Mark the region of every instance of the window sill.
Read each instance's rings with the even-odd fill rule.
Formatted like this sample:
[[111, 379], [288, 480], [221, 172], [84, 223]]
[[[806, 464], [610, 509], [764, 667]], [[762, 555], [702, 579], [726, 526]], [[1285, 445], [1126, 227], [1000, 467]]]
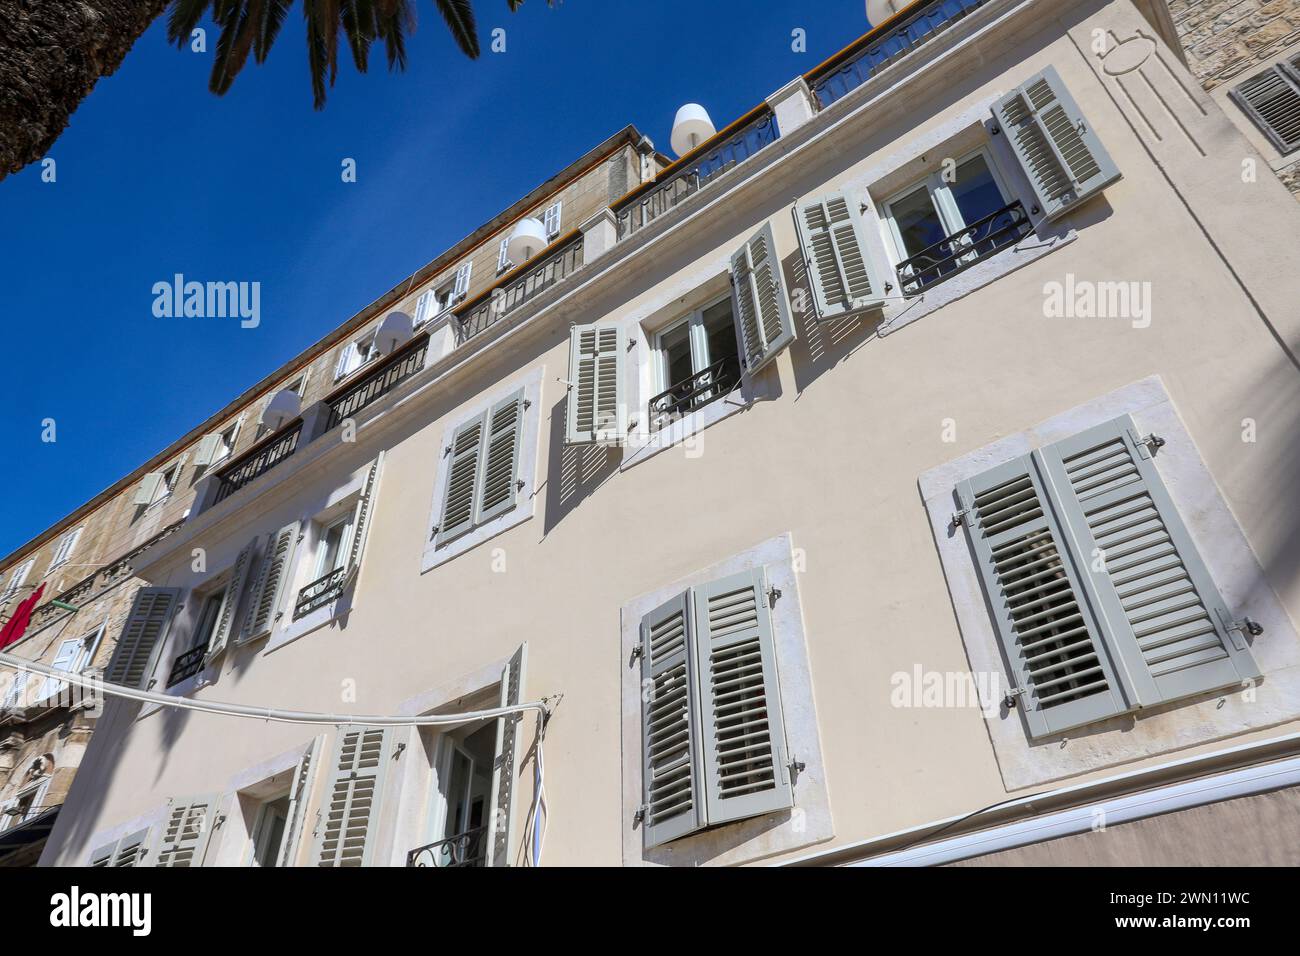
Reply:
[[472, 549], [533, 517], [535, 506], [535, 497], [527, 487], [520, 494], [520, 499], [512, 509], [479, 526], [472, 529], [445, 543], [437, 545], [431, 542], [424, 550], [421, 563], [422, 574]]
[[347, 616], [353, 608], [355, 578], [337, 598], [296, 619], [292, 618], [292, 603], [286, 608], [285, 615], [289, 620], [280, 626], [276, 627], [268, 637], [264, 652], [268, 653], [295, 641], [321, 628], [331, 625]]

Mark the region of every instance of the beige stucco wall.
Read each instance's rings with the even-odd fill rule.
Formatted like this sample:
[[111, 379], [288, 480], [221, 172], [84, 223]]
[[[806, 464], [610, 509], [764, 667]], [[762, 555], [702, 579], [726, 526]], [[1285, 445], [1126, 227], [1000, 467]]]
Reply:
[[[619, 864], [625, 818], [619, 801], [623, 761], [639, 758], [620, 749], [620, 607], [777, 535], [788, 534], [807, 560], [799, 586], [836, 845], [973, 810], [1008, 797], [982, 718], [975, 708], [901, 710], [890, 705], [891, 675], [914, 669], [962, 673], [969, 665], [916, 481], [933, 467], [1148, 376], [1159, 376], [1231, 510], [1293, 623], [1300, 619], [1300, 506], [1292, 490], [1300, 473], [1300, 376], [1264, 322], [1284, 318], [1277, 303], [1300, 301], [1300, 273], [1293, 267], [1300, 215], [1279, 183], [1266, 176], [1249, 200], [1286, 214], [1260, 214], [1252, 227], [1274, 240], [1247, 269], [1240, 264], [1241, 241], [1220, 228], [1239, 195], [1202, 168], [1194, 145], [1153, 141], [1065, 30], [1086, 36], [1099, 25], [1129, 36], [1135, 14], [1125, 2], [1095, 12], [1041, 3], [1068, 19], [1043, 23], [1032, 10], [1001, 26], [904, 97], [885, 92], [873, 112], [812, 146], [792, 137], [773, 150], [802, 149], [801, 160], [773, 165], [756, 183], [686, 221], [610, 274], [503, 338], [478, 362], [414, 389], [394, 412], [361, 428], [357, 445], [287, 466], [282, 480], [146, 569], [157, 584], [190, 588], [189, 547], [207, 547], [209, 569], [227, 567], [252, 534], [279, 528], [386, 448], [383, 476], [354, 605], [347, 618], [266, 654], [259, 645], [229, 653], [218, 682], [195, 696], [312, 710], [385, 712], [529, 646], [525, 698], [564, 694], [547, 732], [548, 864]], [[573, 451], [563, 445], [569, 323], [671, 314], [686, 276], [715, 277], [732, 251], [764, 223], [771, 223], [791, 288], [801, 285], [790, 203], [912, 157], [915, 143], [1051, 63], [1056, 66], [1123, 173], [1123, 179], [1067, 219], [1076, 239], [886, 337], [874, 335], [872, 321], [833, 330], [800, 320], [800, 339], [760, 376], [764, 398], [679, 447], [622, 470], [618, 452]], [[157, 711], [134, 722], [122, 706], [104, 721], [79, 784], [76, 819], [60, 825], [44, 863], [81, 863], [98, 831], [149, 814], [170, 796], [218, 791], [245, 768], [310, 740], [310, 729]], [[484, 394], [528, 375], [543, 366], [539, 462], [532, 519], [423, 575], [419, 571], [445, 433]], [[1044, 285], [1069, 273], [1081, 279], [1150, 282], [1153, 321], [1043, 318]], [[1178, 69], [1202, 125], [1191, 128], [1215, 154], [1251, 147]], [[380, 835], [395, 860], [408, 835], [388, 819]], [[516, 792], [521, 808], [530, 794], [531, 765]], [[1241, 441], [1246, 418], [1257, 422], [1258, 442]], [[944, 441], [945, 419], [955, 423], [955, 441]], [[1169, 756], [1154, 752], [1128, 769]], [[418, 746], [398, 759], [419, 760]]]

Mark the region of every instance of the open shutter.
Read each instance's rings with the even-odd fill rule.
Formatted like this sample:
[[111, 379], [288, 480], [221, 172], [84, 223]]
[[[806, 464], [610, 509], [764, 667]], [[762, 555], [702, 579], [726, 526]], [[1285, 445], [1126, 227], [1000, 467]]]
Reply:
[[113, 858], [112, 867], [136, 867], [146, 865], [145, 858], [147, 851], [149, 830], [146, 828], [124, 837], [117, 843]]
[[[80, 654], [82, 646], [82, 640], [73, 638], [62, 642], [51, 665], [55, 669], [66, 672], [73, 672]], [[54, 677], [46, 676], [43, 681], [39, 695], [39, 700], [47, 700], [58, 693], [66, 686], [66, 682]]]
[[206, 658], [209, 663], [223, 653], [235, 628], [236, 615], [248, 581], [251, 567], [254, 560], [259, 540], [255, 536], [238, 555], [232, 568], [231, 575], [223, 596], [216, 623], [209, 645]]
[[359, 365], [359, 350], [355, 342], [348, 342], [339, 354], [334, 373], [334, 379], [338, 381], [347, 375]]
[[161, 837], [155, 865], [159, 867], [202, 867], [214, 820], [217, 799], [214, 795], [171, 801]]
[[132, 608], [117, 644], [113, 657], [104, 675], [105, 682], [140, 688], [150, 675], [155, 656], [168, 630], [180, 593], [179, 589], [144, 587], [137, 590]]
[[113, 842], [100, 847], [92, 851], [88, 860], [88, 865], [93, 868], [98, 867], [111, 867], [113, 864], [113, 860], [117, 847], [117, 843]]
[[436, 293], [432, 290], [427, 290], [419, 296], [416, 305], [413, 327], [418, 328], [436, 314]]
[[509, 237], [507, 236], [501, 239], [499, 246], [497, 266], [497, 272], [500, 273], [505, 271], [510, 266], [510, 262], [508, 254]]
[[1039, 205], [1049, 220], [1058, 217], [1120, 178], [1119, 171], [1054, 68], [1049, 67], [997, 101], [992, 111], [1034, 189]]
[[1231, 91], [1230, 96], [1268, 137], [1274, 146], [1284, 155], [1300, 148], [1300, 55], [1289, 62], [1280, 63], [1244, 81]]
[[485, 412], [457, 428], [454, 434], [450, 451], [447, 456], [447, 477], [441, 514], [436, 532], [436, 542], [439, 546], [473, 526], [475, 498], [478, 481], [483, 433], [487, 423], [487, 417]]
[[287, 582], [299, 536], [299, 523], [295, 522], [285, 526], [269, 538], [256, 582], [250, 592], [249, 604], [239, 642], [243, 643], [257, 639], [271, 631], [279, 615], [279, 608]]
[[644, 847], [649, 849], [699, 829], [707, 824], [698, 745], [697, 680], [690, 592], [681, 593], [646, 615], [641, 624], [642, 771], [643, 781], [642, 824]]
[[196, 448], [194, 459], [195, 467], [205, 467], [213, 463], [217, 456], [218, 450], [221, 446], [222, 437], [218, 431], [206, 435], [200, 440]]
[[377, 494], [377, 485], [383, 458], [382, 452], [369, 467], [354, 510], [346, 576], [350, 578], [355, 576], [359, 571], [368, 533], [373, 504]]
[[377, 823], [380, 800], [391, 744], [391, 731], [386, 728], [341, 729], [317, 846], [317, 865], [323, 867], [366, 866], [370, 864], [374, 849], [374, 832]]
[[798, 222], [803, 252], [807, 260], [808, 272], [818, 316], [824, 319], [882, 305], [889, 288], [866, 243], [863, 220], [855, 202], [847, 192], [842, 191], [800, 205]]
[[491, 407], [486, 421], [488, 429], [483, 466], [480, 473], [476, 524], [480, 524], [514, 507], [519, 490], [517, 486], [525, 404], [523, 390]]
[[1076, 541], [1081, 557], [1093, 567], [1086, 584], [1095, 593], [1098, 613], [1133, 686], [1139, 706], [1148, 706], [1234, 685], [1260, 676], [1241, 631], [1226, 629], [1235, 618], [1223, 600], [1180, 517], [1130, 416], [1123, 416], [1040, 450], [1044, 469], [1061, 497], [1061, 519]]
[[573, 326], [571, 332], [566, 421], [566, 444], [617, 442], [624, 436], [626, 416], [623, 388], [626, 333], [619, 325], [597, 323]]
[[1031, 456], [1022, 456], [958, 485], [964, 523], [1014, 687], [1020, 690], [1016, 704], [1025, 719], [1030, 737], [1039, 737], [1110, 717], [1130, 708], [1080, 580], [1081, 571], [1054, 512], [1044, 482]]
[[0, 605], [10, 600], [24, 583], [35, 562], [35, 558], [31, 558], [14, 568], [5, 586], [3, 593], [0, 593]]
[[462, 264], [456, 271], [455, 276], [453, 290], [453, 294], [456, 299], [464, 298], [468, 293], [472, 268], [472, 259]]
[[4, 710], [17, 706], [23, 695], [29, 679], [32, 675], [26, 671], [15, 671], [5, 668], [11, 676], [11, 682], [0, 706]]
[[769, 222], [733, 254], [731, 261], [731, 278], [739, 348], [747, 369], [752, 375], [769, 362], [797, 336], [782, 280], [772, 229]]
[[145, 475], [137, 487], [133, 500], [135, 505], [149, 505], [155, 500], [159, 493], [164, 479], [164, 474], [160, 472], [150, 472]]
[[311, 793], [311, 784], [318, 766], [322, 739], [317, 737], [299, 759], [293, 775], [285, 825], [276, 866], [283, 868], [294, 864], [303, 826], [303, 822]]
[[[520, 712], [498, 718], [495, 752], [490, 794], [491, 815], [485, 865], [491, 867], [503, 867], [511, 865], [510, 851], [513, 844], [513, 794], [518, 772], [518, 729], [523, 716]], [[517, 650], [503, 670], [501, 678], [500, 707], [518, 705], [522, 701], [527, 647], [526, 643]]]
[[759, 567], [694, 588], [695, 646], [699, 687], [699, 735], [709, 826], [787, 808], [793, 803], [770, 614], [763, 570]]
[[556, 202], [546, 208], [544, 215], [544, 227], [546, 235], [548, 239], [553, 239], [559, 235], [561, 227], [562, 206], [562, 202]]

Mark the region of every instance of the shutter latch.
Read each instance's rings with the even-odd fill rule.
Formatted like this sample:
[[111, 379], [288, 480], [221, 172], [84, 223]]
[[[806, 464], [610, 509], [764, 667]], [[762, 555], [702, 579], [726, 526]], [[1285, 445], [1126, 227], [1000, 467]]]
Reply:
[[767, 594], [769, 603], [769, 607], [774, 607], [776, 602], [782, 597], [782, 592], [780, 589], [773, 586], [768, 590]]
[[1244, 635], [1248, 634], [1252, 637], [1258, 637], [1264, 633], [1264, 627], [1249, 617], [1244, 617], [1239, 620], [1228, 620], [1226, 615], [1220, 609], [1219, 616], [1225, 629], [1229, 634], [1237, 650], [1243, 651], [1248, 650]]
[[950, 525], [955, 528], [966, 524], [966, 517], [969, 513], [969, 509], [963, 508], [953, 513], [950, 521]]
[[1017, 687], [1009, 690], [1003, 699], [1002, 705], [1009, 711], [1017, 706], [1017, 699], [1026, 693], [1026, 689], [1022, 687]]
[[1165, 445], [1165, 439], [1154, 434], [1149, 434], [1144, 437], [1140, 437], [1130, 429], [1129, 434], [1131, 439], [1136, 446], [1142, 458], [1148, 459], [1154, 456], [1157, 450]]
[[788, 762], [787, 766], [790, 772], [792, 787], [797, 781], [797, 776], [806, 769], [806, 763], [796, 757], [792, 756], [791, 760]]
[[633, 825], [643, 824], [646, 822], [649, 806], [643, 804], [636, 809], [633, 818]]
[[644, 656], [644, 642], [638, 642], [632, 649], [630, 657], [631, 661], [634, 661]]

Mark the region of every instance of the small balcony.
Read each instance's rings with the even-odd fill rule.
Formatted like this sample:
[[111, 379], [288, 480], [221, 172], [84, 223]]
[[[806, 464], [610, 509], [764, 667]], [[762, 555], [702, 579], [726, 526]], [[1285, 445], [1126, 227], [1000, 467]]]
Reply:
[[208, 646], [206, 642], [176, 657], [165, 687], [169, 689], [200, 672], [204, 667]]
[[407, 867], [484, 867], [486, 863], [487, 840], [489, 827], [485, 825], [470, 829], [456, 835], [410, 851], [407, 858]]
[[297, 449], [302, 430], [303, 422], [301, 418], [297, 418], [259, 441], [240, 457], [223, 468], [217, 475], [218, 486], [213, 503], [220, 502], [265, 473], [292, 455]]
[[429, 340], [429, 333], [418, 334], [355, 381], [347, 383], [324, 399], [329, 409], [323, 434], [338, 426], [346, 419], [352, 417], [390, 392], [401, 383], [424, 367]]
[[334, 569], [300, 589], [296, 602], [292, 619], [297, 620], [336, 599], [343, 591], [347, 581], [346, 565]]
[[898, 264], [897, 271], [903, 296], [914, 296], [942, 281], [957, 274], [1020, 240], [1030, 231], [1031, 223], [1021, 202], [1017, 200], [928, 247]]
[[584, 241], [581, 233], [576, 231], [553, 242], [550, 247], [528, 262], [506, 273], [494, 285], [477, 296], [454, 308], [453, 312], [457, 320], [457, 337], [459, 345], [478, 335], [539, 294], [566, 279], [584, 265]]
[[740, 368], [737, 358], [728, 357], [717, 361], [706, 368], [675, 384], [652, 398], [649, 403], [649, 419], [653, 430], [658, 431], [692, 411], [726, 395], [740, 381]]

